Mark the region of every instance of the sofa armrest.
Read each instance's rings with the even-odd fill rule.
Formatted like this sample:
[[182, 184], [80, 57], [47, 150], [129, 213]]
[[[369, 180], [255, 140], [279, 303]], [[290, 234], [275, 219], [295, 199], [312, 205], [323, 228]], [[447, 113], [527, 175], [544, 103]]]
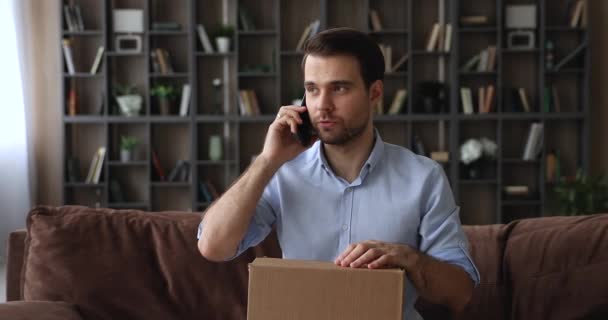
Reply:
[[26, 229], [21, 229], [10, 233], [8, 241], [7, 250], [6, 288], [6, 297], [7, 301], [11, 301], [22, 300], [21, 289], [21, 276], [24, 260], [25, 243], [26, 233]]
[[63, 302], [45, 301], [13, 301], [15, 302], [0, 303], [0, 319], [11, 320], [83, 320], [76, 309], [74, 305]]

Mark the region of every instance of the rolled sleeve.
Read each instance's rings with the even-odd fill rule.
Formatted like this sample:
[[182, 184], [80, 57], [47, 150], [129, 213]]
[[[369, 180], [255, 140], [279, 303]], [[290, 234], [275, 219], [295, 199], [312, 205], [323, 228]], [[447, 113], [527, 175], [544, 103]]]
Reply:
[[420, 251], [444, 262], [456, 265], [464, 269], [477, 286], [480, 280], [480, 275], [473, 261], [470, 256], [468, 241], [462, 227], [459, 216], [459, 208], [455, 204], [451, 189], [442, 168], [437, 166], [430, 175], [427, 184], [428, 201], [424, 209], [420, 227], [420, 242], [419, 247]]
[[[271, 203], [273, 196], [271, 188], [267, 187], [264, 192], [262, 197], [258, 202], [254, 215], [251, 220], [245, 235], [239, 244], [235, 255], [225, 260], [228, 261], [234, 259], [240, 255], [249, 248], [257, 245], [265, 239], [271, 231], [276, 219], [276, 215]], [[204, 231], [204, 218], [198, 226], [197, 239], [200, 239]]]

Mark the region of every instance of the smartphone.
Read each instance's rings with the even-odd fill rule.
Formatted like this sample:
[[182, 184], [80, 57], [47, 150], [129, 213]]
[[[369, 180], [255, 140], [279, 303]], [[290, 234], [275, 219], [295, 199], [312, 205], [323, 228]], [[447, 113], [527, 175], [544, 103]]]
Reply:
[[[311, 142], [312, 138], [316, 134], [312, 125], [308, 111], [307, 110], [299, 114], [302, 120], [302, 124], [298, 125], [297, 132], [297, 137], [300, 143], [304, 146], [309, 146]], [[306, 106], [306, 95], [303, 96], [301, 106]]]

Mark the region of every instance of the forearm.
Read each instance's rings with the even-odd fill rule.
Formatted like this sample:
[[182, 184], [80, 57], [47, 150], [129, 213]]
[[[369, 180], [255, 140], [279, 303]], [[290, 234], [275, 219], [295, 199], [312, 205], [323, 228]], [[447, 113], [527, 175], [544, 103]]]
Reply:
[[443, 305], [449, 307], [453, 314], [458, 317], [462, 312], [470, 300], [474, 286], [473, 282], [467, 273], [461, 267], [437, 260], [425, 254], [418, 252], [418, 259], [420, 259], [420, 266], [418, 271], [411, 274], [412, 281], [416, 286], [419, 294], [430, 302]]
[[279, 167], [262, 156], [259, 156], [239, 179], [216, 201], [204, 212], [204, 229], [198, 242], [199, 252], [208, 259], [216, 261], [222, 261], [233, 256], [246, 232], [258, 202], [266, 186]]

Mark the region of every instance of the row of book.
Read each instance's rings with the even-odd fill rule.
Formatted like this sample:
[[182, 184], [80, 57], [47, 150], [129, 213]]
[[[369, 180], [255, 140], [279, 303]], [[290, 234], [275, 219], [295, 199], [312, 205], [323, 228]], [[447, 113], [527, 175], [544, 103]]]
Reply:
[[385, 72], [389, 73], [396, 72], [404, 67], [409, 58], [409, 53], [405, 53], [393, 64], [393, 51], [392, 46], [379, 43], [379, 47], [383, 55], [385, 63]]
[[406, 104], [408, 95], [408, 91], [404, 88], [399, 88], [396, 92], [390, 105], [388, 110], [385, 113], [384, 109], [384, 105], [382, 100], [379, 101], [374, 108], [374, 113], [381, 115], [385, 114], [392, 115], [396, 115], [402, 113], [403, 109]]
[[95, 153], [91, 161], [87, 175], [84, 183], [91, 184], [97, 184], [99, 183], [102, 170], [106, 155], [106, 147], [99, 147]]
[[451, 51], [452, 35], [452, 24], [446, 24], [434, 23], [434, 24], [428, 37], [426, 45], [426, 51], [429, 52], [438, 51], [449, 52]]
[[150, 55], [151, 59], [150, 59], [152, 70], [155, 73], [165, 74], [169, 74], [174, 72], [173, 64], [172, 64], [170, 55], [167, 49], [163, 48], [155, 48], [151, 50]]
[[495, 89], [495, 85], [488, 85], [486, 86], [482, 86], [478, 88], [477, 101], [477, 108], [475, 108], [475, 104], [473, 98], [473, 94], [471, 88], [467, 87], [461, 87], [460, 92], [461, 98], [461, 102], [464, 114], [474, 114], [476, 109], [479, 114], [492, 112], [494, 103]]
[[461, 70], [464, 72], [469, 72], [474, 70], [478, 72], [489, 72], [494, 71], [496, 64], [496, 46], [488, 46], [487, 48], [482, 50], [477, 54], [472, 57], [462, 66]]
[[261, 113], [261, 108], [260, 108], [257, 96], [254, 90], [250, 89], [242, 89], [244, 90], [239, 90], [238, 99], [239, 108], [240, 114], [245, 116], [260, 115]]
[[85, 28], [80, 8], [80, 6], [76, 4], [67, 4], [63, 6], [64, 12], [65, 23], [69, 31], [73, 32], [76, 31], [84, 31]]
[[[72, 53], [71, 44], [71, 40], [66, 38], [62, 40], [62, 49], [68, 74], [72, 75], [76, 73], [76, 69]], [[96, 55], [89, 71], [90, 74], [95, 74], [98, 72], [102, 59], [105, 50], [104, 46], [99, 46]]]
[[320, 20], [314, 20], [306, 27], [300, 37], [295, 49], [297, 51], [301, 51], [304, 49], [304, 45], [306, 41], [318, 33], [320, 28]]

